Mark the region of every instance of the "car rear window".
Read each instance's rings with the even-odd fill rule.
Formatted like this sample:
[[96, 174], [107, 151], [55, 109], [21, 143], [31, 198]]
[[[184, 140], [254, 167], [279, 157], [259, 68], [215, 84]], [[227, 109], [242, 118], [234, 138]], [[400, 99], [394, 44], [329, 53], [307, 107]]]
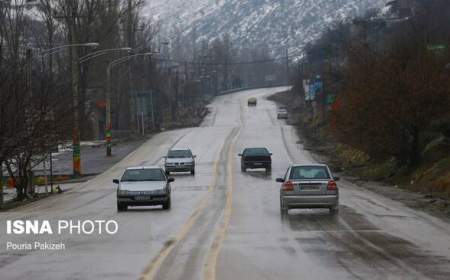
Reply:
[[121, 180], [123, 182], [146, 181], [165, 181], [166, 179], [164, 174], [161, 169], [128, 169], [130, 170], [126, 170]]
[[168, 158], [185, 158], [192, 157], [192, 152], [189, 150], [170, 150], [168, 153]]
[[249, 149], [245, 149], [243, 153], [244, 156], [268, 156], [270, 154], [268, 150], [265, 148], [247, 148]]
[[297, 180], [317, 180], [330, 179], [330, 175], [327, 168], [324, 166], [299, 166], [297, 167], [293, 167], [290, 174], [290, 179]]

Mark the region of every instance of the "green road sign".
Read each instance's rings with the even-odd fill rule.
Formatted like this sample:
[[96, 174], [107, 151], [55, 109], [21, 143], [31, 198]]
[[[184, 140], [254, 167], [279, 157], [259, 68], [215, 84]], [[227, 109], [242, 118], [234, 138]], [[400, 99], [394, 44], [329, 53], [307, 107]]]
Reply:
[[441, 51], [446, 49], [447, 47], [446, 45], [442, 44], [438, 44], [434, 45], [429, 45], [427, 46], [427, 50], [432, 51]]

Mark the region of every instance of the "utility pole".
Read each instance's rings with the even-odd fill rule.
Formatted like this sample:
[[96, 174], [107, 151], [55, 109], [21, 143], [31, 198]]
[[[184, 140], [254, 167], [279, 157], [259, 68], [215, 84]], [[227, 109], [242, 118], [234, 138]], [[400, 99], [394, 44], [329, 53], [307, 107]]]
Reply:
[[[72, 90], [73, 114], [73, 118], [74, 116], [72, 145], [73, 149], [73, 173], [74, 177], [79, 177], [81, 174], [81, 153], [80, 142], [79, 119], [79, 63], [78, 52], [77, 48], [71, 48], [71, 57], [72, 61], [71, 65], [72, 83]], [[69, 0], [65, 2], [70, 6], [70, 14], [68, 18], [69, 35], [72, 45], [78, 44], [77, 34], [75, 28], [75, 21], [77, 16], [77, 12], [76, 1]]]
[[53, 192], [53, 159], [52, 150], [50, 150], [49, 158], [50, 162], [50, 188], [52, 194]]
[[150, 90], [150, 94], [151, 110], [152, 125], [152, 129], [155, 130], [155, 120], [154, 107], [153, 94], [153, 90]]
[[[126, 100], [127, 100], [126, 104], [128, 107], [129, 112], [127, 117], [128, 121], [128, 125], [132, 126], [131, 125], [133, 119], [136, 115], [136, 122], [139, 123], [139, 118], [136, 114], [135, 110], [137, 110], [137, 105], [138, 99], [134, 99], [134, 105], [130, 100], [130, 93], [132, 90], [133, 72], [131, 64], [128, 64], [127, 72], [128, 76], [128, 80], [127, 87], [128, 94], [126, 96]], [[135, 32], [133, 25], [133, 0], [128, 0], [127, 5], [127, 18], [126, 25], [127, 23], [126, 30], [127, 34], [126, 35], [128, 46], [134, 50], [135, 44], [134, 36]], [[112, 128], [113, 127], [109, 128], [110, 133], [110, 137], [112, 137], [111, 133]], [[108, 127], [107, 130], [108, 132]]]
[[197, 63], [197, 51], [196, 46], [197, 36], [197, 32], [196, 25], [194, 25], [192, 33], [192, 37], [193, 55], [193, 62], [195, 63], [194, 66], [194, 79], [198, 76], [199, 70], [199, 66]]
[[155, 130], [155, 120], [154, 107], [155, 109], [153, 96], [154, 92], [151, 88], [151, 83], [150, 79], [149, 70], [151, 67], [152, 61], [150, 56], [147, 63], [146, 59], [145, 61], [144, 59], [144, 79], [146, 78], [148, 79], [146, 83], [145, 79], [143, 82], [143, 91], [150, 94], [150, 103], [152, 126], [152, 130]]
[[286, 63], [285, 61], [286, 65], [286, 85], [289, 85], [290, 79], [289, 81], [290, 77], [289, 79], [290, 74], [289, 63], [289, 50], [287, 46], [286, 48]]
[[112, 157], [112, 134], [111, 129], [112, 131], [111, 112], [111, 65], [109, 65], [107, 69], [107, 80], [106, 107], [106, 128], [105, 132], [106, 144], [106, 156], [110, 157], [111, 155]]
[[214, 69], [212, 73], [214, 77], [213, 80], [214, 78], [214, 96], [217, 96], [218, 94], [218, 76], [216, 68], [216, 66], [214, 66]]
[[229, 55], [229, 51], [228, 46], [227, 44], [226, 49], [227, 47], [225, 59], [224, 72], [224, 90], [228, 90], [228, 78], [229, 72], [228, 74]]
[[[26, 54], [27, 74], [26, 72], [27, 77], [28, 97], [29, 98], [31, 103], [33, 102], [32, 99], [33, 95], [32, 88], [32, 62], [33, 56], [32, 58], [33, 53], [31, 48], [26, 49]], [[32, 193], [33, 193], [33, 178], [31, 169], [31, 161], [29, 161], [28, 164], [28, 168], [29, 172], [27, 172], [28, 178], [28, 185], [27, 192]], [[30, 117], [31, 117], [33, 113], [33, 107], [32, 109], [31, 107], [29, 112], [24, 112]], [[30, 131], [31, 133], [31, 129], [30, 127]]]
[[[289, 27], [287, 23], [287, 21], [285, 21], [285, 23], [279, 26], [282, 28], [282, 32], [284, 35], [286, 43], [285, 57], [286, 61], [285, 60], [286, 68], [286, 72], [285, 70], [286, 77], [285, 82], [286, 80], [286, 85], [289, 85], [290, 81], [289, 74], [290, 76], [289, 65]], [[281, 2], [282, 10], [282, 17], [286, 17], [288, 8], [287, 5], [286, 0], [282, 0]]]
[[32, 49], [28, 48], [27, 48], [26, 52], [27, 76], [27, 83], [29, 96], [31, 99], [32, 95]]

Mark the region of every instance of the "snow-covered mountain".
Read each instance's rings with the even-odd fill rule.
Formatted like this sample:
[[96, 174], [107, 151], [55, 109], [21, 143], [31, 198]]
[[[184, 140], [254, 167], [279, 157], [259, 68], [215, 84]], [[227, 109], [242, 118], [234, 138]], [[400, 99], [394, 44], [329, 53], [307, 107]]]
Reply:
[[290, 46], [290, 52], [297, 51], [307, 43], [317, 38], [324, 29], [334, 21], [347, 18], [351, 16], [362, 15], [369, 9], [383, 7], [387, 0], [147, 0], [146, 13], [160, 22], [163, 29], [173, 36], [173, 30], [181, 31], [184, 38], [192, 42], [194, 37], [197, 41], [204, 39], [211, 40], [225, 33], [229, 33], [236, 44], [243, 46], [256, 46], [262, 43], [266, 44], [276, 53], [280, 53], [286, 46]]

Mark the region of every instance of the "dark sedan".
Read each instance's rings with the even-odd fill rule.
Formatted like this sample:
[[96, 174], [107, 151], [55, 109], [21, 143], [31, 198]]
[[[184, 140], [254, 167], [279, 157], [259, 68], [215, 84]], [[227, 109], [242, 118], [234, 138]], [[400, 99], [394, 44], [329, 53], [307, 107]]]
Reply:
[[270, 172], [272, 167], [272, 160], [271, 158], [272, 154], [265, 148], [246, 148], [243, 152], [238, 155], [241, 157], [241, 171], [245, 173], [247, 169], [260, 168], [264, 168], [268, 172]]

